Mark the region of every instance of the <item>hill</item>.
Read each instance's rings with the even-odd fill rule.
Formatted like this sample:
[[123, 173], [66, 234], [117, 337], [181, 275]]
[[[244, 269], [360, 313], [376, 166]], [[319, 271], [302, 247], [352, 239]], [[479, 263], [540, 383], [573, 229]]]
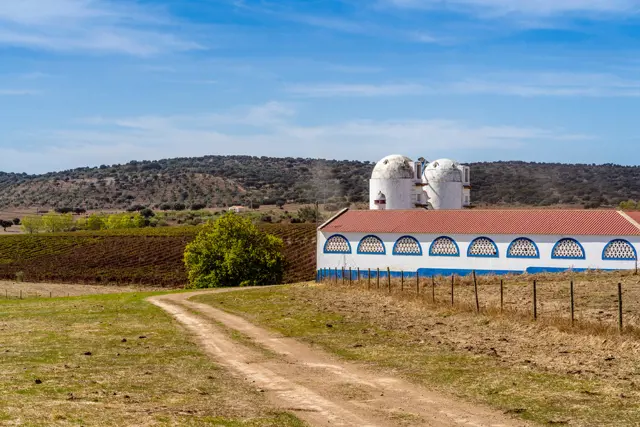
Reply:
[[[47, 208], [68, 206], [89, 209], [124, 209], [133, 205], [159, 206], [163, 204], [183, 203], [188, 207], [195, 204], [217, 207], [238, 204], [276, 204], [279, 200], [301, 204], [318, 201], [341, 204], [347, 202], [356, 203], [368, 200], [368, 180], [374, 164], [370, 162], [239, 156], [206, 156], [197, 158], [180, 158], [155, 161], [133, 161], [126, 164], [77, 169], [39, 175], [0, 173], [0, 208]], [[590, 207], [614, 205], [629, 199], [640, 200], [640, 167], [612, 165], [579, 165], [551, 163], [492, 162], [472, 164], [473, 203], [480, 206], [551, 206], [560, 204]]]

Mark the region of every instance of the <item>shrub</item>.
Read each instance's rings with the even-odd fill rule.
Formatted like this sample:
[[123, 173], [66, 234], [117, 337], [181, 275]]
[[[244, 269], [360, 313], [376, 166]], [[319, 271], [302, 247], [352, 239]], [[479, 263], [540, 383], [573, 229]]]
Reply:
[[208, 223], [200, 234], [186, 247], [184, 259], [189, 279], [189, 288], [206, 288], [226, 286], [253, 286], [277, 284], [281, 282], [284, 270], [284, 262], [282, 253], [283, 241], [276, 237], [260, 231], [251, 221], [233, 213], [228, 213], [213, 222]]

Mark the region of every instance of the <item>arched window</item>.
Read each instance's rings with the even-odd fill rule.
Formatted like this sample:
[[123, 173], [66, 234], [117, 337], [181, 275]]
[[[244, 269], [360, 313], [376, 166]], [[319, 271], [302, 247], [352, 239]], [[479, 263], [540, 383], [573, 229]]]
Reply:
[[625, 240], [621, 239], [616, 239], [607, 244], [603, 252], [603, 260], [637, 260], [637, 253], [635, 249], [632, 244]]
[[429, 254], [431, 256], [449, 256], [456, 257], [460, 256], [459, 248], [455, 241], [448, 237], [441, 237], [435, 240], [434, 240], [430, 247]]
[[395, 244], [393, 250], [393, 255], [410, 255], [417, 256], [422, 255], [422, 248], [419, 242], [414, 238], [410, 236], [405, 236], [398, 239]]
[[559, 240], [552, 250], [552, 258], [557, 259], [585, 259], [586, 255], [583, 247], [577, 240], [569, 238]]
[[381, 239], [376, 236], [371, 235], [363, 238], [359, 243], [357, 251], [358, 254], [373, 254], [384, 255], [386, 252], [384, 245]]
[[538, 258], [540, 257], [538, 249], [535, 243], [531, 240], [527, 238], [518, 238], [511, 243], [508, 249], [507, 257], [514, 258]]
[[499, 257], [499, 252], [497, 246], [494, 241], [489, 238], [485, 237], [479, 237], [472, 241], [469, 247], [467, 257], [492, 257], [496, 258]]
[[344, 236], [340, 235], [334, 235], [329, 238], [326, 242], [324, 248], [324, 253], [331, 254], [351, 254], [351, 247], [349, 242]]

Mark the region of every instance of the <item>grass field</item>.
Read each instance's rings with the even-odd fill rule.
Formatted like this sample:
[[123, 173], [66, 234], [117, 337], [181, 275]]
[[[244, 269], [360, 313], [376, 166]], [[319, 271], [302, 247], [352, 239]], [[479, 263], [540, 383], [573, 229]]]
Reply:
[[[359, 361], [386, 372], [393, 372], [410, 380], [464, 399], [489, 405], [504, 411], [541, 424], [563, 424], [587, 426], [610, 426], [637, 425], [640, 400], [640, 371], [637, 361], [640, 356], [640, 342], [632, 336], [591, 334], [588, 329], [570, 331], [542, 322], [535, 323], [524, 317], [477, 314], [457, 307], [427, 304], [420, 299], [365, 290], [361, 287], [324, 284], [244, 291], [243, 292], [201, 296], [196, 299], [242, 315], [252, 321], [319, 346], [349, 360]], [[441, 298], [446, 297], [441, 287]]]
[[[14, 280], [19, 273], [25, 281], [44, 282], [131, 284], [165, 287], [183, 287], [187, 281], [183, 260], [184, 248], [195, 236], [200, 228], [191, 226], [88, 232], [0, 236], [0, 279]], [[261, 224], [260, 229], [284, 239], [285, 270], [284, 282], [289, 283], [312, 279], [315, 274], [316, 233], [314, 224]]]
[[0, 425], [63, 426], [203, 425], [230, 426], [300, 426], [304, 425], [290, 414], [273, 412], [267, 405], [262, 394], [232, 377], [213, 363], [167, 314], [144, 300], [146, 293], [130, 293], [47, 299], [0, 300], [0, 349], [2, 364], [0, 371]]

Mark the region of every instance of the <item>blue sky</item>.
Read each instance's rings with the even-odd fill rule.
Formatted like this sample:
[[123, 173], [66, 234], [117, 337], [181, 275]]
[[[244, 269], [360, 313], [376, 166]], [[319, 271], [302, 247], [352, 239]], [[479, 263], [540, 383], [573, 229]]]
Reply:
[[639, 164], [640, 140], [637, 130], [640, 104], [640, 0], [275, 0], [45, 0], [0, 1], [0, 171], [34, 173], [139, 160], [218, 154], [240, 154], [375, 160], [393, 152], [430, 159], [448, 156], [465, 162], [495, 160]]

